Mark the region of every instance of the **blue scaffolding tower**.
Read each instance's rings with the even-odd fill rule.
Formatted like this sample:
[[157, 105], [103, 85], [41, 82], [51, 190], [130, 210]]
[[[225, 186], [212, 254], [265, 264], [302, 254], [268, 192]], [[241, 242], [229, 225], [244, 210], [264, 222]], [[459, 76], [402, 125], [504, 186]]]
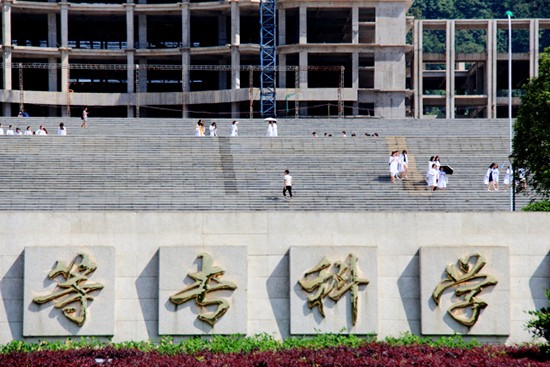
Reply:
[[261, 37], [260, 41], [261, 83], [260, 93], [261, 113], [262, 117], [276, 117], [276, 86], [275, 82], [276, 76], [276, 0], [260, 0], [260, 15]]

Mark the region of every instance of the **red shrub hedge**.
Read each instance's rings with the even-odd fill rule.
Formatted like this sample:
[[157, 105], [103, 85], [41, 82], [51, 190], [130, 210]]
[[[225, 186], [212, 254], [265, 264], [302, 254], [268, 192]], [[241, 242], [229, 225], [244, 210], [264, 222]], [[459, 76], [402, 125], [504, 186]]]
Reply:
[[523, 347], [486, 346], [470, 349], [446, 348], [434, 348], [422, 345], [412, 346], [389, 346], [383, 343], [370, 343], [358, 348], [339, 347], [319, 350], [295, 349], [273, 352], [236, 353], [232, 354], [209, 353], [162, 355], [157, 352], [143, 352], [132, 349], [118, 349], [108, 348], [61, 351], [45, 351], [30, 353], [11, 353], [0, 355], [0, 367], [99, 367], [103, 366], [108, 367], [402, 367], [406, 366], [433, 367], [550, 367], [550, 360], [546, 360], [540, 350], [536, 346]]

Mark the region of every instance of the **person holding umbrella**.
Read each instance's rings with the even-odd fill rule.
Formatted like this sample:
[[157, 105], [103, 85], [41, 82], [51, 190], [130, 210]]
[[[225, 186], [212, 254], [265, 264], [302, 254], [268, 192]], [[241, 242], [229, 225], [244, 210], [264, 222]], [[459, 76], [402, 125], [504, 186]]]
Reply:
[[278, 132], [277, 121], [275, 118], [271, 117], [268, 117], [263, 120], [268, 122], [268, 129], [266, 133], [266, 136], [271, 137], [276, 137], [278, 136]]

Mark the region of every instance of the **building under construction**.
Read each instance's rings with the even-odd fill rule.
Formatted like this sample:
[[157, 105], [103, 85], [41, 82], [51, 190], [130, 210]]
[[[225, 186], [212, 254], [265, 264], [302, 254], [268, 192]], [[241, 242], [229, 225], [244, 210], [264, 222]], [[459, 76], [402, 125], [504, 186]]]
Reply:
[[[172, 2], [168, 0], [73, 2], [2, 0], [2, 74], [0, 94], [3, 116], [15, 116], [22, 108], [35, 116], [65, 116], [79, 113], [84, 106], [92, 107], [92, 116], [195, 117], [257, 117], [264, 114], [265, 89], [273, 89], [266, 103], [273, 103], [271, 114], [284, 117], [322, 116], [368, 116], [390, 118], [436, 116], [493, 118], [506, 116], [507, 54], [497, 46], [507, 42], [507, 20], [464, 20], [416, 21], [406, 15], [413, 0], [332, 0], [196, 1]], [[530, 48], [513, 54], [513, 85], [516, 90], [530, 77], [536, 76], [541, 36], [550, 26], [550, 20], [512, 20], [514, 32], [526, 30]], [[472, 30], [481, 38], [482, 51], [461, 50], [456, 43], [456, 33]], [[442, 51], [424, 50], [422, 41], [428, 32], [440, 32], [444, 39]], [[273, 4], [273, 15], [264, 16], [265, 4]], [[265, 47], [273, 52], [271, 61]]]

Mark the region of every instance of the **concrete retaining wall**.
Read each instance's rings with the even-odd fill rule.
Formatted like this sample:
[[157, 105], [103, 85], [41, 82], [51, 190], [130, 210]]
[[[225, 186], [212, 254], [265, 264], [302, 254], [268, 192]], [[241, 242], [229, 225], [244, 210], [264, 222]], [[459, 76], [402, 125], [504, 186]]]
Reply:
[[[25, 271], [42, 272], [44, 288], [48, 288], [47, 274], [54, 266], [51, 259], [41, 266], [25, 264], [25, 249], [72, 247], [75, 254], [85, 248], [114, 247], [114, 284], [106, 278], [97, 298], [89, 303], [90, 322], [112, 322], [111, 316], [94, 313], [101, 302], [114, 302], [114, 341], [141, 340], [159, 337], [159, 310], [165, 303], [159, 296], [160, 253], [167, 247], [187, 247], [193, 251], [232, 246], [246, 249], [247, 256], [214, 260], [224, 264], [224, 278], [232, 280], [231, 267], [236, 266], [247, 273], [245, 285], [239, 284], [241, 310], [230, 309], [222, 318], [231, 319], [232, 312], [247, 316], [246, 326], [239, 326], [249, 334], [264, 332], [287, 338], [292, 330], [304, 330], [294, 324], [306, 321], [324, 322], [315, 309], [291, 313], [291, 298], [299, 294], [290, 264], [301, 263], [289, 260], [290, 248], [311, 247], [316, 263], [304, 258], [301, 274], [310, 269], [324, 256], [343, 261], [352, 247], [375, 248], [377, 272], [361, 268], [371, 283], [362, 288], [370, 301], [377, 299], [377, 304], [367, 306], [377, 314], [377, 321], [367, 328], [382, 337], [407, 331], [422, 335], [424, 312], [435, 306], [420, 293], [428, 277], [433, 277], [433, 287], [443, 278], [445, 267], [459, 259], [450, 258], [439, 266], [430, 265], [428, 275], [419, 265], [429, 258], [421, 258], [421, 248], [444, 247], [458, 254], [457, 249], [464, 248], [463, 256], [498, 248], [499, 264], [487, 264], [484, 273], [498, 268], [499, 283], [493, 288], [502, 291], [499, 284], [507, 284], [506, 299], [499, 303], [489, 287], [479, 295], [490, 303], [481, 313], [480, 319], [491, 313], [486, 310], [509, 306], [509, 319], [496, 321], [508, 324], [508, 328], [499, 328], [498, 335], [475, 335], [480, 340], [518, 342], [532, 340], [523, 325], [530, 318], [524, 311], [545, 306], [544, 288], [550, 288], [550, 215], [542, 213], [455, 213], [247, 212], [31, 212], [0, 212], [0, 296], [0, 342], [5, 343], [13, 339], [23, 339], [23, 324], [26, 312], [39, 312], [46, 322], [60, 322], [59, 310], [48, 304], [41, 310], [30, 304], [29, 296], [41, 291], [24, 280]], [[25, 335], [44, 335], [32, 332], [46, 326], [34, 320], [35, 326], [25, 325]], [[444, 320], [449, 330], [466, 333], [475, 329], [459, 328]], [[166, 308], [161, 312], [193, 312], [190, 308]], [[67, 335], [84, 335], [67, 326]], [[358, 323], [369, 318], [361, 318], [362, 302], [360, 298]], [[218, 330], [196, 326], [207, 333]], [[96, 259], [98, 267], [109, 263]], [[197, 270], [198, 264], [188, 264], [190, 269]], [[342, 326], [350, 322], [347, 315]], [[71, 258], [58, 258], [68, 263]], [[352, 332], [365, 328], [350, 328]], [[341, 247], [343, 254], [335, 254]], [[184, 288], [185, 279], [179, 281]]]

